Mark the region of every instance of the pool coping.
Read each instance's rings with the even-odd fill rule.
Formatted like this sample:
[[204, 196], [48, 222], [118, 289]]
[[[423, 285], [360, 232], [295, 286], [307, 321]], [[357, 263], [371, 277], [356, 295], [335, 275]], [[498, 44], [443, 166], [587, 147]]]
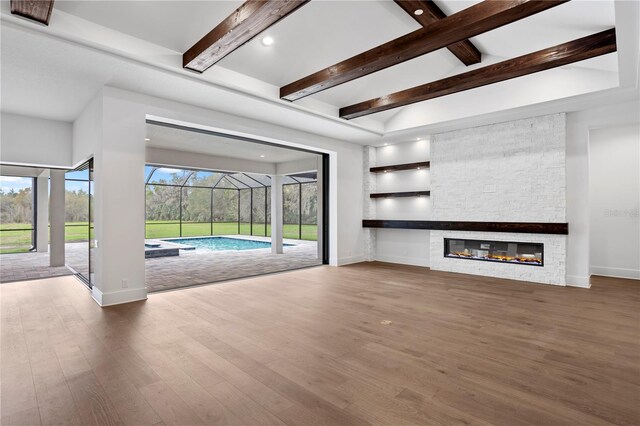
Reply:
[[[230, 235], [202, 236], [178, 237], [159, 238], [151, 239], [146, 239], [144, 243], [158, 243], [183, 250], [194, 253], [203, 254], [215, 252], [215, 250], [206, 250], [196, 251], [196, 247], [185, 244], [174, 242], [171, 240], [185, 240], [192, 239], [215, 238], [224, 238], [245, 240], [271, 243], [271, 237], [255, 236], [232, 234]], [[310, 240], [303, 240], [283, 239], [283, 243], [287, 246], [312, 245], [316, 245], [318, 241]], [[249, 250], [220, 250], [227, 252], [243, 252]], [[261, 248], [249, 249], [252, 250], [270, 250], [270, 247]]]

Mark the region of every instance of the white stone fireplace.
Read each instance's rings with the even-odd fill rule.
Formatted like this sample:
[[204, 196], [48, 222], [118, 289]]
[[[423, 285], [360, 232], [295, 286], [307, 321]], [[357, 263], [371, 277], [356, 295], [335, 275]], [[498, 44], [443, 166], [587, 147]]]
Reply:
[[[565, 190], [565, 114], [556, 114], [438, 134], [431, 138], [431, 185], [432, 221], [527, 222], [566, 223]], [[430, 239], [431, 269], [560, 285], [566, 285], [566, 236], [560, 235], [490, 232], [450, 231], [432, 231]], [[540, 243], [544, 244], [544, 265], [538, 266], [507, 263], [475, 261], [444, 256], [445, 238]]]

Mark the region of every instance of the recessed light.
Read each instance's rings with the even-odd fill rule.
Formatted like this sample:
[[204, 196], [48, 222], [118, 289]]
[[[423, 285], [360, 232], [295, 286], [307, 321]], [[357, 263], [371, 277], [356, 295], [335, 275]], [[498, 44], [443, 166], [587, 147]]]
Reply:
[[385, 143], [382, 145], [387, 146], [388, 146], [388, 143]]
[[260, 158], [265, 158], [265, 155], [260, 155]]
[[261, 41], [264, 46], [270, 46], [274, 43], [274, 39], [273, 38], [269, 36], [264, 36]]
[[414, 15], [418, 16], [422, 15], [424, 11], [422, 10], [424, 9], [417, 9], [414, 11]]
[[150, 141], [150, 138], [145, 138], [145, 141]]

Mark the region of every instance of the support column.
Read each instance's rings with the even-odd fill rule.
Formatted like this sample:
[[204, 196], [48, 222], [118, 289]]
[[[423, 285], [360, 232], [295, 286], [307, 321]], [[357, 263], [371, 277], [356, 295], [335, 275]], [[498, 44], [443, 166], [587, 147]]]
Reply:
[[51, 249], [50, 256], [50, 266], [65, 266], [65, 170], [51, 170], [50, 175], [51, 176], [50, 185], [51, 192], [50, 197], [50, 245]]
[[282, 187], [283, 179], [283, 175], [271, 175], [271, 251], [275, 254], [283, 254], [283, 185]]
[[105, 93], [102, 99], [102, 124], [99, 147], [94, 154], [95, 206], [95, 227], [97, 244], [95, 268], [95, 280], [92, 292], [94, 299], [102, 306], [112, 305], [146, 299], [147, 291], [145, 284], [145, 189], [144, 178], [146, 129], [144, 107], [137, 103], [122, 99], [118, 95], [112, 96]]
[[49, 171], [47, 170], [42, 172], [42, 174], [36, 178], [37, 194], [37, 198], [36, 202], [37, 206], [37, 215], [36, 219], [37, 237], [36, 251], [38, 252], [45, 253], [49, 251], [49, 193]]

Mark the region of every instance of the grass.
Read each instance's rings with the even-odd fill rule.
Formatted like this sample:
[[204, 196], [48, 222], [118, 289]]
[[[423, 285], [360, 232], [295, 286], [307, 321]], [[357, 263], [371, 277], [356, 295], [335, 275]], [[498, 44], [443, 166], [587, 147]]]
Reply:
[[[18, 223], [0, 224], [0, 249], [0, 253], [6, 253], [27, 252], [31, 246], [31, 231], [19, 231], [14, 229], [29, 228], [30, 224]], [[167, 238], [180, 236], [180, 224], [176, 221], [147, 221], [146, 226], [146, 238]], [[234, 222], [213, 223], [213, 235], [232, 235], [236, 234], [251, 235], [250, 223], [240, 223], [240, 232], [238, 232], [238, 223]], [[87, 223], [76, 222], [78, 223], [67, 223], [65, 227], [65, 238], [66, 242], [88, 241], [88, 230]], [[182, 222], [182, 236], [206, 236], [211, 235], [211, 223], [194, 223]], [[317, 237], [317, 225], [302, 225], [302, 240], [316, 241]], [[294, 224], [285, 224], [283, 231], [284, 238], [293, 239], [299, 239], [299, 226]], [[270, 225], [267, 225], [266, 234], [264, 224], [254, 224], [252, 236], [270, 236]]]
[[11, 230], [14, 229], [20, 229], [29, 228], [29, 225], [25, 224], [1, 224], [0, 227], [4, 232], [0, 232], [0, 253], [15, 253], [28, 251], [31, 247], [32, 235], [32, 231]]

